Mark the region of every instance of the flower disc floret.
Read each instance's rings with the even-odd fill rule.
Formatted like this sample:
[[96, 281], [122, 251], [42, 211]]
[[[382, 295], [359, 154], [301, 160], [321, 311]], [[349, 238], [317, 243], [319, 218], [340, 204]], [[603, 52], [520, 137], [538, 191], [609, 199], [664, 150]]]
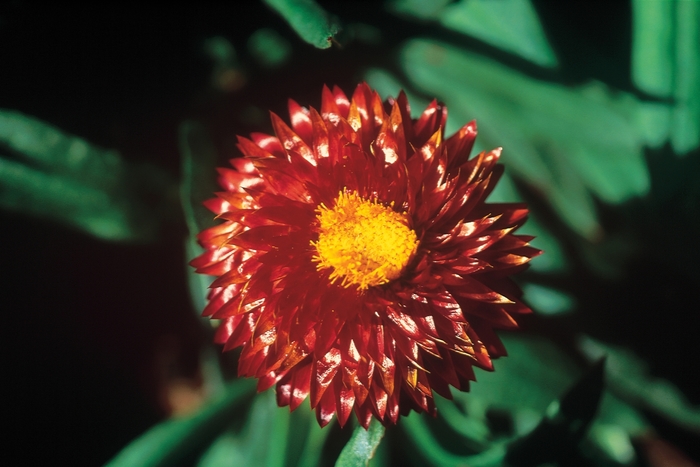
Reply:
[[364, 200], [355, 193], [340, 192], [332, 209], [323, 204], [318, 208], [319, 236], [317, 241], [312, 242], [318, 253], [312, 258], [317, 264], [318, 269], [331, 268], [330, 281], [335, 282], [339, 279], [344, 287], [355, 285], [361, 290], [384, 284], [398, 278], [416, 250], [418, 242], [415, 232], [409, 228], [407, 217], [373, 200]]

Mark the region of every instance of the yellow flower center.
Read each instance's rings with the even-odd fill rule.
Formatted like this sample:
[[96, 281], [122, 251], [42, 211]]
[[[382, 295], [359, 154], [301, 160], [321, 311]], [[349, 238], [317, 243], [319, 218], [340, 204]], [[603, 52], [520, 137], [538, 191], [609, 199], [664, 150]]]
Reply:
[[418, 242], [415, 232], [409, 228], [406, 216], [374, 201], [365, 200], [355, 193], [347, 193], [341, 192], [335, 201], [334, 208], [329, 208], [322, 204], [317, 209], [317, 218], [320, 224], [318, 241], [312, 243], [318, 253], [312, 258], [318, 269], [333, 268], [330, 277], [332, 283], [341, 278], [341, 285], [345, 287], [356, 285], [362, 290], [385, 283], [398, 278], [416, 250]]

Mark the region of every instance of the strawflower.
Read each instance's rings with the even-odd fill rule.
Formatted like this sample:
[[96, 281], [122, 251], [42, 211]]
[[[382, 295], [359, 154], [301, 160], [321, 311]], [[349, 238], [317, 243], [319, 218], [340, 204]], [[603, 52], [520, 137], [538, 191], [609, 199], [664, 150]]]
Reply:
[[336, 414], [341, 427], [353, 412], [366, 429], [373, 416], [387, 426], [412, 409], [435, 414], [433, 392], [450, 399], [450, 386], [466, 391], [474, 377], [473, 366], [492, 371], [492, 359], [507, 354], [493, 328], [516, 329], [513, 316], [529, 312], [516, 285], [507, 277], [521, 270], [540, 252], [527, 244], [533, 238], [512, 233], [527, 219], [525, 205], [484, 203], [504, 169], [498, 164], [501, 148], [468, 158], [477, 132], [473, 121], [446, 140], [443, 136], [448, 109], [434, 101], [413, 121], [405, 94], [385, 102], [363, 82], [349, 100], [341, 90], [324, 87], [320, 112], [289, 101], [291, 127], [271, 113], [274, 136], [257, 133], [237, 141], [243, 157], [230, 160], [233, 167], [219, 169], [222, 192], [204, 204], [225, 222], [202, 232], [198, 238], [206, 251], [191, 263], [201, 273], [216, 276], [203, 315], [222, 320], [215, 337], [228, 350], [241, 347], [238, 374], [257, 378], [260, 392], [276, 384], [277, 404], [295, 409], [308, 397], [322, 427]]

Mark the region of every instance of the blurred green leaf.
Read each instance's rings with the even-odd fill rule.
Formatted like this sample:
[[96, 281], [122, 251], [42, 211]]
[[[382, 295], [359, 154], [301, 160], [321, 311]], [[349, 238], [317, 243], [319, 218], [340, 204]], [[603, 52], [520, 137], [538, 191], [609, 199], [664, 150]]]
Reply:
[[[591, 434], [585, 438], [586, 445], [593, 449], [596, 462], [614, 463], [630, 457], [631, 438], [649, 430], [649, 424], [637, 411], [608, 392], [602, 392], [600, 372], [583, 375], [578, 365], [559, 348], [546, 340], [519, 335], [503, 334], [503, 340], [510, 355], [495, 362], [496, 372], [477, 371], [477, 382], [472, 384], [469, 392], [452, 391], [454, 401], [437, 398], [438, 419], [412, 414], [403, 420], [401, 425], [411, 441], [413, 465], [456, 466], [490, 466], [519, 465], [517, 461], [505, 464], [506, 446], [515, 441], [535, 438], [537, 442], [523, 442], [534, 450], [548, 451], [557, 441], [551, 441], [568, 433], [572, 442], [582, 438], [587, 424], [593, 422]], [[532, 435], [538, 426], [558, 426], [551, 438], [538, 441], [543, 435]], [[615, 439], [604, 439], [603, 433], [614, 433]], [[599, 406], [597, 418], [593, 419], [595, 406]], [[496, 415], [501, 422], [494, 422]]]
[[522, 287], [527, 302], [532, 306], [533, 310], [544, 315], [559, 315], [571, 312], [574, 306], [574, 299], [569, 295], [561, 291], [548, 287], [532, 283], [525, 283]]
[[435, 401], [439, 416], [442, 419], [457, 433], [463, 438], [463, 443], [466, 448], [473, 452], [480, 452], [486, 450], [491, 439], [491, 433], [485, 421], [479, 417], [474, 417], [462, 404], [458, 404], [451, 400], [447, 400], [436, 396]]
[[634, 448], [629, 435], [623, 428], [617, 425], [609, 425], [597, 423], [592, 426], [589, 430], [589, 437], [597, 448], [601, 450], [603, 455], [614, 462], [623, 465], [631, 465], [635, 459], [636, 455]]
[[515, 435], [522, 435], [533, 429], [540, 421], [548, 405], [560, 395], [581, 373], [580, 368], [554, 344], [543, 339], [507, 334], [503, 334], [501, 338], [508, 352], [508, 357], [494, 361], [495, 372], [477, 371], [477, 382], [471, 385], [469, 392], [452, 391], [454, 400], [469, 417], [487, 426], [487, 414], [489, 410], [501, 410], [512, 415]]
[[538, 466], [545, 462], [558, 460], [564, 465], [570, 465], [564, 460], [578, 457], [576, 453], [578, 445], [586, 432], [597, 411], [603, 392], [604, 361], [602, 359], [570, 389], [561, 399], [553, 401], [546, 410], [546, 416], [538, 426], [529, 434], [510, 445], [506, 459], [511, 466]]
[[[195, 121], [185, 121], [180, 126], [179, 130], [182, 165], [182, 179], [180, 187], [180, 198], [183, 211], [189, 232], [185, 245], [186, 257], [191, 259], [201, 254], [202, 250], [196, 240], [197, 233], [214, 224], [214, 214], [204, 207], [203, 202], [207, 199], [212, 198], [217, 190], [215, 180], [217, 156], [215, 148], [203, 126]], [[201, 312], [207, 304], [207, 292], [213, 278], [205, 275], [195, 273], [189, 265], [186, 272], [188, 279], [190, 294], [194, 308], [197, 312]]]
[[673, 74], [668, 72], [674, 69], [675, 58], [673, 52], [675, 35], [673, 18], [675, 14], [675, 1], [660, 1], [632, 0], [633, 23], [632, 75], [635, 85], [640, 89], [660, 97], [671, 97], [674, 89]]
[[320, 464], [323, 451], [323, 446], [331, 431], [330, 427], [324, 428], [320, 427], [315, 417], [315, 412], [310, 406], [308, 401], [305, 401], [300, 408], [292, 413], [290, 424], [295, 428], [290, 431], [290, 436], [288, 454], [289, 463], [294, 465], [295, 459], [297, 467], [314, 467]]
[[256, 58], [264, 67], [273, 68], [282, 65], [290, 58], [292, 51], [291, 46], [287, 40], [274, 30], [270, 28], [263, 28], [256, 31], [249, 37], [247, 45], [249, 50], [254, 58]]
[[152, 166], [129, 164], [115, 151], [98, 148], [78, 137], [66, 134], [48, 124], [14, 111], [0, 110], [0, 207], [60, 222], [106, 240], [141, 242], [155, 240], [160, 221], [170, 212], [174, 184], [165, 173]]
[[632, 62], [632, 80], [637, 88], [662, 100], [661, 102], [645, 102], [640, 108], [638, 120], [650, 146], [658, 147], [670, 138], [676, 153], [681, 154], [689, 152], [700, 145], [700, 71], [700, 1], [658, 1], [634, 0], [632, 4], [633, 18]]
[[199, 123], [192, 121], [185, 121], [180, 126], [179, 132], [183, 179], [181, 183], [180, 193], [182, 205], [185, 215], [186, 221], [191, 233], [195, 234], [208, 227], [214, 225], [214, 214], [202, 205], [204, 201], [214, 197], [214, 193], [220, 189], [216, 183], [216, 171], [217, 155], [216, 150], [204, 127]]
[[676, 1], [676, 65], [675, 69], [676, 85], [674, 96], [676, 102], [671, 127], [671, 140], [676, 151], [680, 154], [686, 153], [700, 146], [700, 1]]
[[558, 65], [556, 56], [547, 39], [536, 11], [529, 0], [461, 0], [451, 4], [444, 9], [440, 16], [440, 21], [446, 27], [470, 35], [496, 47], [515, 54], [525, 59], [545, 67], [554, 67]]
[[205, 53], [214, 63], [215, 68], [223, 69], [233, 67], [237, 65], [237, 55], [235, 49], [231, 43], [227, 38], [220, 36], [214, 36], [205, 40], [203, 44], [203, 50]]
[[219, 436], [203, 454], [197, 465], [201, 467], [252, 466], [279, 467], [283, 466], [316, 467], [320, 462], [324, 443], [331, 430], [320, 428], [308, 405], [291, 413], [285, 408], [279, 408], [275, 402], [274, 391], [268, 391], [255, 397], [243, 425], [241, 420], [232, 420], [231, 427]]
[[592, 465], [615, 466], [627, 466], [638, 465], [636, 452], [632, 441], [649, 434], [652, 429], [648, 422], [641, 413], [606, 390], [603, 394], [597, 415], [589, 429], [586, 437], [582, 442], [580, 446], [581, 451], [587, 458], [596, 460]]
[[285, 453], [290, 425], [288, 411], [277, 407], [274, 396], [274, 392], [268, 391], [255, 397], [247, 417], [246, 423], [242, 430], [230, 429], [217, 439], [201, 457], [198, 466], [206, 467], [245, 466], [284, 467], [285, 463]]
[[[423, 39], [408, 41], [400, 52], [401, 62], [406, 79], [427, 95], [436, 96], [448, 104], [454, 126], [475, 118], [479, 121], [481, 143], [488, 147], [501, 146], [505, 148], [503, 159], [511, 174], [526, 180], [535, 190], [545, 195], [562, 218], [575, 230], [585, 237], [595, 240], [600, 232], [591, 193], [610, 203], [620, 203], [632, 197], [645, 195], [649, 189], [649, 175], [642, 151], [643, 140], [633, 125], [638, 103], [630, 95], [613, 95], [603, 85], [595, 84], [574, 88], [533, 79], [484, 57], [444, 44]], [[457, 129], [448, 125], [448, 133]]]
[[168, 466], [196, 453], [207, 445], [229, 424], [241, 407], [255, 393], [255, 381], [247, 379], [239, 379], [230, 384], [223, 393], [195, 415], [187, 418], [168, 420], [157, 425], [129, 444], [105, 465], [112, 467], [122, 466], [141, 467]]
[[696, 433], [700, 433], [700, 407], [692, 405], [678, 388], [667, 380], [653, 377], [649, 373], [648, 365], [643, 360], [626, 349], [605, 344], [584, 335], [579, 341], [579, 346], [583, 353], [590, 359], [596, 359], [606, 355], [607, 361], [607, 376], [611, 390], [622, 399], [635, 406], [654, 412], [683, 427]]
[[[410, 441], [409, 455], [413, 465], [422, 466], [429, 465], [439, 467], [460, 467], [464, 466], [477, 467], [495, 467], [502, 466], [505, 453], [504, 444], [495, 444], [485, 451], [470, 455], [458, 454], [446, 448], [439, 438], [441, 435], [431, 430], [426, 422], [427, 418], [421, 414], [412, 413], [402, 420], [401, 428], [408, 436]], [[416, 449], [415, 453], [410, 452]]]
[[126, 164], [116, 151], [97, 148], [81, 138], [67, 134], [54, 127], [39, 120], [14, 111], [0, 109], [0, 143], [18, 154], [33, 166], [42, 169], [55, 175], [67, 176], [93, 187], [105, 186], [112, 188], [121, 183]]
[[418, 20], [438, 22], [447, 28], [476, 38], [496, 47], [545, 67], [556, 67], [558, 63], [556, 56], [547, 39], [536, 11], [529, 0], [460, 0], [456, 1], [442, 0], [427, 1], [415, 0], [394, 0], [387, 3], [389, 10], [395, 13], [412, 17]]
[[385, 429], [383, 425], [374, 418], [373, 418], [367, 430], [360, 426], [355, 429], [352, 436], [343, 449], [335, 465], [337, 467], [351, 467], [368, 466], [370, 461], [373, 457], [375, 452], [385, 433]]
[[[199, 315], [204, 309], [208, 302], [208, 294], [209, 288], [215, 277], [196, 273], [193, 268], [186, 264], [186, 274], [188, 282], [190, 296], [194, 311]], [[194, 235], [190, 235], [185, 241], [185, 252], [187, 260], [191, 260], [201, 254], [203, 250], [197, 243]]]
[[[454, 402], [435, 399], [439, 409], [438, 416], [459, 435], [460, 443], [451, 438], [449, 443], [443, 441], [446, 437], [444, 432], [431, 430], [426, 418], [414, 413], [402, 420], [402, 427], [409, 436], [419, 455], [434, 466], [502, 466], [505, 452], [505, 442], [513, 438], [496, 439], [489, 426], [488, 415], [494, 409], [512, 417], [514, 436], [524, 436], [540, 423], [547, 406], [560, 395], [580, 373], [578, 366], [554, 345], [543, 339], [504, 334], [502, 338], [510, 356], [495, 361], [496, 372], [477, 371], [477, 381], [470, 386], [469, 392], [452, 391]], [[422, 465], [420, 459], [413, 465]]]
[[411, 16], [424, 20], [434, 20], [438, 19], [445, 8], [453, 0], [434, 0], [430, 1], [420, 0], [390, 0], [386, 2], [387, 9], [397, 14]]
[[264, 0], [267, 5], [273, 9], [284, 18], [303, 40], [316, 47], [322, 49], [329, 48], [335, 35], [340, 31], [340, 26], [338, 22], [313, 0]]

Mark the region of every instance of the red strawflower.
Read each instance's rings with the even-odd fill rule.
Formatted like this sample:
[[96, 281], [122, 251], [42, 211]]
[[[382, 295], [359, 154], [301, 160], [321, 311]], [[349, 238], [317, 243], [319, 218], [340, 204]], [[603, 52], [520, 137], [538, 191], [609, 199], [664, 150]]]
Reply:
[[525, 268], [529, 260], [541, 252], [527, 245], [532, 237], [512, 234], [526, 220], [527, 210], [523, 204], [485, 204], [502, 171], [499, 148], [468, 159], [477, 132], [473, 121], [446, 140], [442, 140], [448, 109], [433, 100], [417, 121], [412, 121], [405, 94], [383, 104], [378, 94], [363, 83], [357, 87], [350, 101], [340, 89], [323, 87], [321, 113], [289, 101], [292, 128], [271, 113], [275, 136], [253, 133], [250, 139], [239, 137], [239, 147], [245, 157], [231, 160], [232, 168], [219, 169], [222, 192], [205, 204], [225, 222], [202, 232], [198, 238], [206, 252], [191, 262], [198, 272], [216, 276], [203, 314], [222, 321], [215, 338], [227, 350], [242, 346], [238, 374], [257, 378], [260, 392], [276, 384], [278, 405], [297, 408], [308, 395], [321, 426], [328, 424], [335, 412], [342, 427], [353, 410], [366, 429], [373, 415], [386, 426], [411, 410], [434, 412], [433, 391], [449, 399], [449, 385], [465, 391], [474, 377], [472, 365], [492, 371], [492, 359], [507, 353], [492, 328], [516, 328], [515, 315], [531, 311], [519, 300], [520, 290], [507, 276]]

